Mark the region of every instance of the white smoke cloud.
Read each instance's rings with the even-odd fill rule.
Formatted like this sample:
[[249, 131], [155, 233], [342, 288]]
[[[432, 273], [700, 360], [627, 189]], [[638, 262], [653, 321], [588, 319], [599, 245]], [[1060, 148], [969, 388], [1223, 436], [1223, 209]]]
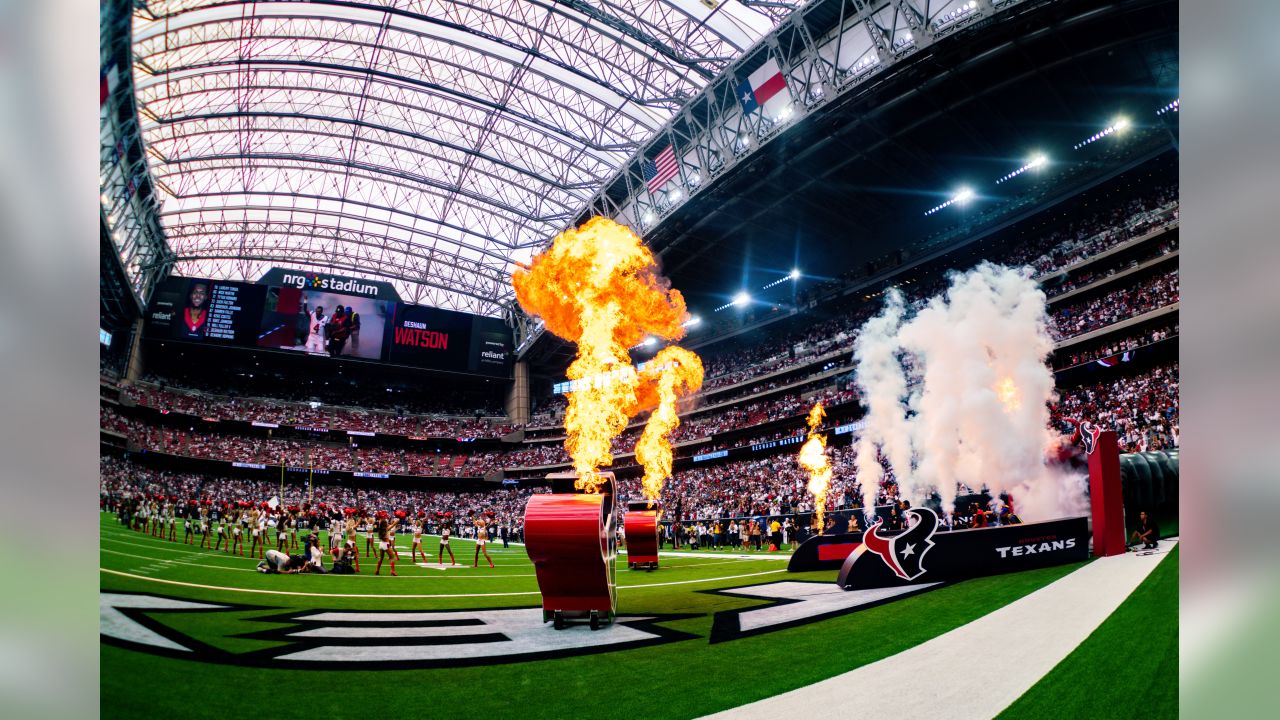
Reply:
[[1043, 293], [1026, 270], [983, 263], [969, 272], [953, 274], [946, 294], [931, 299], [909, 319], [899, 294], [889, 292], [884, 312], [864, 325], [855, 346], [856, 377], [867, 411], [867, 424], [858, 447], [858, 478], [865, 494], [873, 498], [879, 475], [875, 447], [884, 453], [903, 493], [917, 502], [933, 491], [940, 493], [945, 511], [953, 509], [958, 482], [976, 491], [986, 485], [994, 497], [1007, 491], [1025, 521], [1082, 514], [1086, 508], [1083, 477], [1044, 461], [1045, 451], [1058, 437], [1050, 428], [1047, 402], [1054, 397], [1054, 379], [1046, 361], [1052, 349]]
[[875, 505], [876, 491], [883, 477], [883, 469], [877, 452], [882, 449], [896, 478], [910, 476], [912, 451], [904, 402], [907, 392], [907, 379], [899, 358], [900, 346], [897, 336], [905, 310], [903, 296], [896, 288], [887, 293], [885, 310], [865, 324], [855, 343], [854, 354], [856, 366], [855, 381], [860, 390], [866, 410], [867, 423], [858, 442], [857, 453], [857, 480], [862, 489], [864, 506], [869, 511]]

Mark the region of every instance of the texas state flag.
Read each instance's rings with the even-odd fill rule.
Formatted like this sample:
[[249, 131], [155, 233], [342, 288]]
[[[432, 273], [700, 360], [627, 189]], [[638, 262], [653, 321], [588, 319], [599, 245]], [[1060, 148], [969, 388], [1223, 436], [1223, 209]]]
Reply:
[[785, 100], [789, 100], [784, 77], [776, 61], [769, 57], [763, 65], [741, 82], [737, 88], [737, 97], [743, 108], [744, 114], [748, 115], [762, 107], [768, 112], [774, 110], [769, 105], [770, 100], [778, 96], [779, 100], [775, 105], [780, 105]]

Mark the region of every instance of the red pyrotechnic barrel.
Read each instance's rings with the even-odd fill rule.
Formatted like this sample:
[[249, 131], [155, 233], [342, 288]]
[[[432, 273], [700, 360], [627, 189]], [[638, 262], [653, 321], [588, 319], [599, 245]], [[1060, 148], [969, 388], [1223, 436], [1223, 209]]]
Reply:
[[544, 621], [555, 619], [559, 628], [563, 619], [591, 617], [593, 626], [599, 621], [612, 621], [616, 612], [616, 589], [615, 576], [616, 542], [615, 498], [612, 473], [603, 474], [606, 480], [599, 493], [588, 494], [572, 490], [576, 475], [558, 473], [548, 477], [552, 482], [553, 493], [532, 495], [526, 506], [524, 527], [526, 550], [533, 563], [543, 600]]
[[658, 567], [658, 526], [661, 516], [661, 506], [655, 501], [629, 501], [624, 521], [624, 526], [628, 563], [631, 569], [640, 568], [654, 569]]

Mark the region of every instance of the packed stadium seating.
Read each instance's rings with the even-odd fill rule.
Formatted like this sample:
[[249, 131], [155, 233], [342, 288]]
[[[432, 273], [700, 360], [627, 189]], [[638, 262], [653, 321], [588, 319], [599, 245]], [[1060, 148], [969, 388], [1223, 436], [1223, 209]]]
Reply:
[[[878, 310], [881, 291], [840, 300], [828, 307], [826, 318], [768, 340], [718, 342], [701, 349], [707, 376], [701, 392], [682, 403], [682, 423], [671, 435], [677, 458], [774, 440], [802, 432], [804, 415], [813, 402], [856, 408], [857, 394], [848, 382], [849, 356], [861, 324]], [[1086, 295], [1051, 303], [1052, 335], [1064, 341], [1178, 302], [1178, 267], [1161, 260], [1177, 251], [1177, 238], [1158, 235], [1177, 221], [1176, 188], [1159, 187], [1143, 197], [1034, 240], [991, 251], [997, 261], [1028, 264], [1038, 277], [1049, 277], [1045, 291], [1053, 298], [1078, 290]], [[389, 446], [358, 436], [340, 444], [304, 438], [249, 435], [209, 424], [161, 424], [104, 400], [100, 425], [150, 451], [200, 458], [378, 473], [450, 477], [478, 477], [501, 470], [509, 476], [535, 478], [568, 460], [559, 423], [567, 403], [562, 395], [535, 398], [526, 441], [516, 446], [447, 451], [416, 446]], [[154, 382], [121, 386], [121, 394], [141, 407], [204, 418], [350, 430], [411, 437], [499, 439], [519, 426], [476, 415], [494, 408], [468, 409], [449, 416], [436, 407], [400, 399], [390, 402], [332, 396], [352, 406], [297, 401], [306, 393], [265, 397], [227, 396], [215, 387], [179, 388]], [[693, 518], [812, 511], [804, 473], [797, 467], [792, 452], [677, 469], [663, 493], [674, 514]], [[1174, 362], [1134, 374], [1115, 374], [1080, 388], [1062, 388], [1054, 417], [1088, 416], [1119, 429], [1125, 450], [1152, 449], [1177, 445], [1177, 366]], [[1051, 359], [1055, 370], [1102, 360], [1178, 335], [1176, 314], [1167, 320], [1065, 346]], [[828, 503], [832, 510], [861, 504], [861, 492], [852, 477], [853, 448], [846, 445], [831, 448], [835, 474]], [[616, 470], [635, 465], [633, 450], [646, 420], [642, 414], [614, 443]], [[917, 303], [945, 288], [945, 277], [934, 275], [904, 287], [909, 302]], [[1154, 240], [1097, 263], [1084, 262], [1132, 240], [1152, 236]], [[898, 500], [891, 473], [879, 490], [879, 504]], [[215, 487], [222, 479], [186, 475], [184, 487]], [[639, 494], [635, 479], [619, 479], [623, 493]], [[1111, 280], [1112, 276], [1133, 267], [1139, 270]], [[176, 482], [163, 472], [155, 482]]]

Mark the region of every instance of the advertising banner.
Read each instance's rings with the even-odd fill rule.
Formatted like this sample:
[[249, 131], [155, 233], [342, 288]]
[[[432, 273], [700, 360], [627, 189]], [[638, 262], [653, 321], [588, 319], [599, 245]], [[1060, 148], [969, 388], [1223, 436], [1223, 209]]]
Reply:
[[940, 532], [937, 515], [929, 508], [913, 508], [907, 511], [914, 521], [907, 529], [895, 534], [882, 533], [879, 522], [863, 534], [862, 541], [843, 562], [836, 583], [847, 590], [892, 587], [912, 584], [955, 581], [1087, 560], [1089, 545], [1089, 525], [1086, 517], [977, 529]]

